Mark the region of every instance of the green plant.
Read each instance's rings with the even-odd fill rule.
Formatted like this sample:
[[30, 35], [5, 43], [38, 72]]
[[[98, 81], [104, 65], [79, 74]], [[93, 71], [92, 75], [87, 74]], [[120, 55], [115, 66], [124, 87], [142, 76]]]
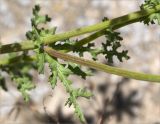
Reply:
[[[104, 55], [109, 65], [113, 63], [113, 56], [116, 56], [121, 63], [125, 59], [129, 59], [128, 52], [127, 50], [117, 51], [118, 48], [121, 47], [121, 42], [123, 39], [120, 35], [120, 33], [113, 31], [124, 26], [137, 22], [143, 22], [148, 25], [150, 24], [154, 24], [157, 19], [159, 25], [160, 23], [160, 0], [145, 0], [145, 3], [140, 6], [141, 10], [133, 13], [110, 20], [105, 17], [100, 23], [90, 26], [88, 26], [72, 30], [64, 33], [56, 34], [56, 27], [50, 28], [45, 28], [39, 25], [43, 24], [47, 24], [52, 19], [47, 15], [43, 15], [45, 16], [39, 14], [40, 6], [36, 5], [33, 9], [33, 16], [31, 22], [32, 30], [27, 32], [26, 35], [27, 40], [22, 42], [5, 45], [0, 45], [0, 54], [8, 53], [3, 60], [0, 60], [0, 84], [3, 89], [7, 90], [5, 84], [5, 80], [1, 73], [1, 72], [5, 71], [10, 75], [12, 80], [16, 83], [17, 87], [24, 97], [25, 101], [28, 101], [29, 99], [28, 91], [36, 87], [32, 81], [32, 76], [27, 72], [31, 69], [36, 69], [40, 74], [44, 74], [44, 64], [48, 62], [51, 73], [49, 81], [53, 89], [56, 85], [58, 80], [60, 80], [65, 88], [67, 93], [69, 94], [69, 98], [67, 100], [65, 105], [69, 106], [73, 105], [75, 109], [75, 114], [80, 118], [81, 122], [85, 122], [85, 119], [81, 110], [77, 102], [77, 98], [81, 97], [90, 98], [93, 94], [83, 88], [75, 89], [72, 85], [72, 81], [67, 78], [73, 74], [81, 77], [84, 79], [88, 76], [92, 76], [92, 70], [88, 69], [91, 68], [106, 72], [108, 73], [135, 79], [140, 80], [155, 82], [160, 82], [160, 75], [145, 74], [143, 73], [135, 72], [95, 62], [97, 60], [97, 56], [100, 54]], [[105, 34], [106, 41], [102, 43], [101, 47], [97, 48], [92, 41]], [[83, 39], [79, 40], [70, 40], [70, 38], [92, 32], [95, 32], [87, 37]], [[84, 52], [87, 52], [91, 54], [93, 61], [81, 58]], [[73, 52], [77, 53], [81, 57], [76, 57], [72, 55], [67, 54], [67, 52]], [[28, 52], [30, 50], [34, 50], [35, 55], [29, 55]], [[83, 65], [89, 67], [89, 68], [85, 70], [80, 68]], [[62, 63], [59, 59], [66, 60]]]

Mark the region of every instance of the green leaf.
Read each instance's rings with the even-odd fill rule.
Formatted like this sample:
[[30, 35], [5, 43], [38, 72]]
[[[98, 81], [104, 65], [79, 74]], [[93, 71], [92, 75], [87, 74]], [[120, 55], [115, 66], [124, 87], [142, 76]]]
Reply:
[[123, 39], [120, 35], [120, 33], [119, 32], [115, 32], [110, 29], [106, 29], [105, 35], [106, 39], [106, 40], [103, 44], [102, 42], [102, 47], [98, 48], [96, 47], [94, 43], [90, 43], [85, 46], [79, 47], [80, 46], [76, 46], [76, 50], [75, 52], [79, 53], [80, 57], [81, 55], [82, 57], [84, 52], [88, 52], [92, 55], [92, 59], [95, 60], [97, 60], [97, 56], [101, 54], [103, 54], [105, 57], [108, 63], [113, 63], [113, 57], [116, 56], [119, 61], [122, 62], [124, 57], [127, 61], [129, 59], [128, 52], [127, 50], [118, 51], [118, 48], [122, 47], [121, 46], [120, 41], [124, 40]]
[[42, 51], [42, 53], [37, 54], [38, 61], [37, 62], [38, 68], [38, 72], [43, 74], [44, 72], [44, 67], [45, 59], [45, 55]]
[[22, 96], [23, 96], [25, 101], [28, 102], [29, 100], [29, 98], [28, 91], [36, 87], [35, 86], [32, 82], [31, 82], [29, 78], [25, 77], [16, 77], [18, 78], [14, 78], [14, 81], [17, 83], [17, 87], [22, 94]]
[[[13, 82], [14, 81], [15, 81], [17, 85], [17, 88], [21, 93], [25, 100], [26, 101], [30, 100], [29, 99], [29, 96], [28, 91], [29, 91], [35, 87], [31, 80], [33, 76], [29, 73], [31, 69], [37, 69], [35, 65], [35, 62], [28, 62], [24, 61], [24, 59], [27, 55], [27, 53], [25, 52], [23, 53], [21, 53], [23, 54], [19, 56], [22, 58], [19, 58], [19, 63], [11, 64], [12, 65], [3, 66], [2, 65], [1, 70], [9, 74]], [[6, 88], [5, 85], [4, 83], [3, 85], [4, 78], [2, 78], [2, 81], [1, 79], [0, 84], [2, 84], [2, 87]], [[13, 55], [13, 53], [8, 55], [11, 57], [14, 57], [18, 55], [14, 53]]]
[[49, 78], [49, 82], [50, 82], [53, 89], [54, 89], [57, 83], [57, 78], [58, 74], [57, 71], [53, 71], [50, 77]]
[[70, 97], [68, 99], [65, 104], [65, 106], [68, 105], [70, 107], [72, 104], [74, 106], [75, 112], [75, 113], [82, 123], [86, 122], [82, 111], [79, 105], [76, 100], [75, 95], [74, 97], [74, 93], [70, 93]]
[[105, 56], [105, 57], [108, 61], [109, 63], [113, 63], [113, 57], [116, 56], [119, 61], [122, 62], [124, 57], [126, 59], [127, 59], [131, 58], [127, 55], [128, 51], [126, 50], [122, 50], [120, 53], [118, 50], [119, 47], [121, 47], [120, 41], [124, 39], [121, 37], [119, 32], [114, 32], [110, 29], [107, 29], [105, 34], [106, 40], [106, 42], [104, 43], [102, 43], [103, 50], [102, 51], [104, 52], [102, 52]]
[[57, 83], [58, 73], [57, 69], [57, 65], [56, 61], [55, 61], [48, 55], [46, 55], [47, 60], [49, 64], [49, 66], [51, 70], [51, 74], [49, 78], [49, 81], [53, 89], [54, 89]]
[[77, 97], [81, 97], [79, 96], [84, 97], [88, 99], [92, 96], [94, 95], [90, 92], [88, 91], [86, 91], [86, 90], [82, 88], [78, 88], [75, 93], [76, 98]]
[[89, 71], [83, 71], [80, 66], [74, 63], [70, 63], [69, 62], [68, 67], [72, 72], [74, 74], [80, 76], [84, 79], [86, 79], [86, 76], [90, 76], [93, 74]]
[[[149, 25], [151, 22], [151, 24], [155, 24], [156, 20], [160, 26], [160, 12], [156, 12], [158, 13], [154, 13], [150, 15], [143, 20], [143, 23]], [[156, 7], [158, 5], [160, 5], [160, 0], [145, 0], [144, 5], [143, 3], [140, 7], [141, 10], [150, 9]]]
[[34, 16], [38, 15], [38, 14], [40, 10], [40, 6], [39, 5], [35, 5], [35, 7], [33, 9], [33, 15], [36, 15]]
[[40, 8], [40, 6], [39, 5], [35, 5], [35, 7], [33, 9], [33, 18], [31, 20], [32, 30], [27, 32], [26, 35], [27, 39], [34, 41], [34, 45], [38, 48], [34, 50], [36, 52], [37, 60], [38, 72], [43, 74], [44, 72], [45, 56], [43, 49], [43, 45], [42, 44], [43, 42], [41, 41], [41, 37], [49, 34], [54, 34], [56, 30], [56, 27], [49, 29], [44, 29], [43, 27], [41, 28], [38, 27], [39, 24], [45, 24], [50, 21], [51, 21], [51, 18], [47, 15], [41, 15], [39, 14]]
[[[77, 69], [77, 67], [80, 68], [75, 64], [71, 64], [71, 63], [67, 65], [63, 64], [60, 64], [59, 62], [48, 55], [46, 55], [46, 59], [49, 64], [50, 69], [51, 69], [50, 82], [52, 86], [53, 89], [57, 83], [57, 79], [58, 77], [63, 84], [65, 88], [67, 93], [70, 95], [68, 99], [65, 104], [66, 106], [67, 104], [70, 108], [70, 106], [73, 105], [75, 110], [75, 114], [78, 116], [81, 121], [81, 122], [85, 122], [85, 119], [83, 113], [80, 108], [79, 104], [77, 102], [77, 98], [80, 97], [88, 98], [89, 99], [92, 95], [91, 93], [82, 88], [74, 89], [72, 85], [72, 83], [68, 78], [69, 75], [73, 73], [72, 68], [73, 69]], [[78, 72], [79, 70], [79, 75], [83, 76], [87, 76], [87, 74], [83, 72], [79, 69]], [[72, 69], [70, 69], [71, 67]], [[81, 74], [82, 72], [82, 75]]]
[[46, 24], [46, 23], [51, 21], [51, 19], [48, 15], [44, 15], [44, 16], [39, 15], [40, 7], [39, 5], [35, 5], [35, 7], [33, 9], [33, 18], [31, 20], [32, 26], [38, 27], [38, 24], [42, 24], [40, 23], [45, 24]]

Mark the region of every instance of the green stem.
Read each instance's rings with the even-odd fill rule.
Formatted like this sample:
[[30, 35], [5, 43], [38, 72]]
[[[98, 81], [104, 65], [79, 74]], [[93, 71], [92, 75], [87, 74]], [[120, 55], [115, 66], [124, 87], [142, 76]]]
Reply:
[[45, 44], [49, 44], [54, 42], [56, 41], [68, 39], [68, 38], [78, 36], [84, 34], [93, 32], [105, 29], [109, 27], [111, 27], [111, 28], [115, 26], [115, 27], [120, 26], [124, 26], [138, 21], [145, 17], [158, 11], [160, 11], [160, 5], [156, 6], [155, 8], [151, 9], [143, 10], [139, 11], [129, 14], [123, 16], [110, 20], [109, 20], [102, 22], [89, 26], [88, 26], [81, 28], [76, 29], [63, 33], [62, 33], [55, 35], [49, 35], [45, 37], [42, 37], [41, 40], [44, 41]]
[[155, 82], [160, 82], [160, 75], [155, 75], [142, 73], [136, 72], [131, 71], [115, 67], [113, 67], [106, 65], [93, 61], [84, 59], [79, 57], [74, 57], [76, 56], [69, 55], [65, 53], [59, 52], [49, 47], [45, 46], [44, 48], [45, 52], [46, 52], [53, 57], [59, 58], [64, 60], [67, 61], [73, 62], [78, 64], [86, 66], [92, 68], [102, 71], [112, 74], [115, 74], [116, 75], [125, 77], [134, 79], [139, 80]]
[[[92, 38], [94, 39], [99, 36], [103, 35], [103, 31], [101, 32], [101, 30], [111, 27], [111, 28], [116, 29], [132, 23], [138, 22], [142, 20], [149, 15], [160, 11], [160, 5], [157, 5], [155, 8], [143, 10], [131, 13], [114, 19], [108, 20], [107, 21], [96, 24], [89, 26], [88, 26], [81, 28], [75, 29], [67, 32], [54, 35], [46, 35], [45, 37], [41, 37], [41, 40], [44, 41], [44, 44], [49, 44], [54, 43], [54, 42], [63, 40], [68, 39], [72, 37], [78, 36], [84, 34], [93, 32], [100, 31], [101, 33], [98, 33], [98, 32], [90, 37], [89, 36], [89, 40], [83, 40], [79, 43], [77, 44], [81, 44], [83, 41], [83, 44], [88, 43], [85, 41], [91, 41], [90, 39], [94, 36], [96, 37]], [[25, 41], [25, 42], [9, 44], [7, 45], [2, 45], [0, 48], [0, 54], [4, 53], [15, 52], [27, 50], [33, 49], [36, 47], [33, 45], [33, 41]], [[96, 34], [97, 36], [95, 36]]]
[[2, 57], [4, 58], [0, 60], [0, 67], [3, 66], [14, 64], [20, 62], [32, 62], [36, 60], [36, 56], [28, 56], [18, 55], [20, 56], [12, 57]]

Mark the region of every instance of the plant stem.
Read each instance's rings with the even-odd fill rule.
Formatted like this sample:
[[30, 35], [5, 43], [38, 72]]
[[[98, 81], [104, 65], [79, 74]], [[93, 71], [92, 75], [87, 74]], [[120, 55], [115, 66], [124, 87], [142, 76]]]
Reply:
[[67, 61], [68, 61], [82, 65], [92, 68], [96, 69], [97, 70], [103, 71], [108, 73], [117, 75], [138, 80], [148, 81], [155, 82], [160, 82], [160, 75], [155, 75], [142, 73], [136, 72], [131, 71], [119, 68], [106, 65], [93, 61], [84, 59], [82, 58], [73, 56], [65, 53], [59, 52], [49, 47], [45, 46], [44, 49], [45, 53], [46, 52], [53, 57], [59, 58], [64, 60]]
[[93, 32], [105, 29], [109, 27], [111, 27], [111, 28], [118, 25], [123, 26], [128, 25], [128, 24], [136, 22], [149, 15], [154, 13], [158, 11], [160, 11], [160, 5], [156, 6], [155, 8], [151, 9], [143, 10], [139, 11], [129, 14], [123, 16], [110, 20], [109, 20], [95, 24], [95, 25], [88, 26], [81, 28], [76, 29], [63, 33], [62, 33], [55, 35], [49, 35], [45, 37], [42, 37], [41, 40], [44, 41], [45, 44], [49, 44], [54, 42], [56, 41], [68, 39], [68, 38], [73, 37], [84, 34]]
[[[49, 44], [54, 43], [54, 42], [63, 40], [68, 39], [72, 37], [73, 37], [88, 33], [100, 31], [94, 34], [87, 38], [90, 40], [85, 39], [80, 41], [80, 43], [76, 43], [80, 45], [90, 42], [88, 41], [91, 41], [90, 39], [92, 39], [92, 40], [102, 35], [103, 35], [103, 29], [109, 28], [110, 27], [114, 29], [116, 29], [127, 25], [133, 23], [138, 22], [142, 20], [149, 15], [160, 11], [160, 5], [157, 5], [155, 8], [143, 10], [135, 12], [113, 19], [98, 23], [93, 25], [80, 28], [72, 30], [67, 32], [54, 35], [46, 35], [45, 37], [41, 37], [41, 40], [44, 41], [44, 44]], [[2, 45], [0, 48], [0, 54], [4, 53], [15, 52], [27, 50], [33, 49], [36, 47], [33, 45], [33, 41], [25, 41], [25, 42], [9, 44], [7, 45]], [[93, 37], [93, 39], [91, 38]]]
[[13, 64], [20, 62], [32, 62], [36, 60], [36, 56], [26, 56], [18, 55], [20, 56], [12, 57], [7, 56], [9, 57], [2, 57], [4, 58], [0, 60], [0, 67], [3, 66], [5, 66]]

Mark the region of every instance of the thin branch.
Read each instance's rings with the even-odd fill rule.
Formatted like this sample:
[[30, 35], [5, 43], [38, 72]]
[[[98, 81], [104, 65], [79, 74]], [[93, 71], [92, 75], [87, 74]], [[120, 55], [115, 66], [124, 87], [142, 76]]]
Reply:
[[141, 73], [127, 70], [116, 67], [114, 67], [102, 64], [94, 61], [88, 60], [78, 57], [70, 55], [65, 53], [59, 52], [49, 47], [45, 46], [44, 49], [45, 53], [46, 52], [53, 57], [59, 58], [64, 60], [67, 61], [68, 61], [82, 65], [92, 68], [96, 69], [97, 70], [103, 71], [107, 73], [114, 74], [116, 75], [125, 77], [134, 79], [139, 80], [155, 82], [160, 82], [160, 75], [156, 75]]

